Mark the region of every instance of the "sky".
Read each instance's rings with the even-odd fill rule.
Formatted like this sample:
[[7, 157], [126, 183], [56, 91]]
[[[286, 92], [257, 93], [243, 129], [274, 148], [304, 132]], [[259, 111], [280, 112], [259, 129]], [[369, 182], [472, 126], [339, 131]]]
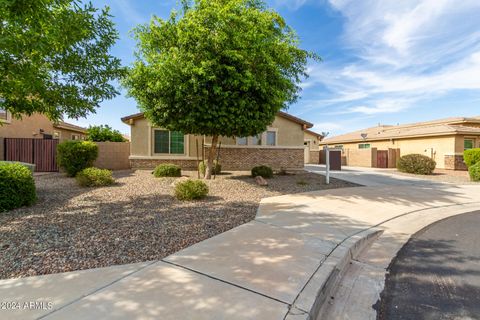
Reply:
[[[328, 132], [330, 136], [383, 124], [398, 124], [430, 120], [453, 116], [480, 116], [480, 0], [474, 0], [288, 0], [267, 0], [268, 6], [279, 12], [298, 34], [302, 48], [315, 52], [322, 58], [321, 62], [310, 61], [308, 67], [309, 77], [302, 82], [301, 100], [289, 107], [288, 112], [315, 124], [313, 130], [317, 132]], [[129, 66], [134, 60], [135, 43], [130, 32], [136, 25], [149, 22], [153, 14], [165, 19], [177, 5], [177, 0], [92, 0], [96, 7], [109, 6], [121, 38], [112, 50], [112, 54], [120, 58], [125, 66]], [[85, 119], [67, 120], [82, 126], [107, 124], [124, 133], [129, 134], [129, 127], [120, 121], [120, 117], [139, 112], [135, 100], [127, 97], [124, 89], [120, 88], [121, 93], [118, 97], [102, 103], [96, 114], [90, 115]]]

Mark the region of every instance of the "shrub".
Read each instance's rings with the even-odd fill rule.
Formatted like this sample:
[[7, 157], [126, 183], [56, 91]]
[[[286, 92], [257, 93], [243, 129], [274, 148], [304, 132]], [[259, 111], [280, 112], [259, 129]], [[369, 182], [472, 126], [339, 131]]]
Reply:
[[174, 164], [170, 164], [166, 163], [168, 164], [161, 164], [156, 167], [153, 173], [155, 177], [180, 177], [181, 175], [181, 168], [178, 166]]
[[24, 206], [32, 205], [36, 200], [36, 191], [35, 184], [32, 173], [27, 167], [19, 163], [5, 163], [0, 163], [0, 212], [1, 212]]
[[77, 181], [80, 186], [89, 187], [95, 187], [112, 185], [114, 182], [111, 171], [106, 169], [102, 169], [91, 167], [92, 168], [87, 168], [77, 173], [76, 178]]
[[472, 181], [476, 181], [476, 182], [480, 181], [480, 162], [477, 162], [477, 163], [473, 165], [468, 168], [469, 174]]
[[77, 173], [88, 167], [92, 167], [94, 162], [98, 156], [98, 146], [94, 142], [86, 141], [66, 141], [57, 145], [57, 160], [59, 167], [65, 170], [68, 176], [74, 177]]
[[114, 130], [114, 129], [107, 125], [102, 125], [98, 126], [90, 126], [87, 130], [87, 134], [88, 140], [98, 142], [103, 142], [107, 141], [114, 142], [125, 142], [126, 140], [123, 136], [118, 130]]
[[475, 164], [480, 162], [480, 148], [477, 148], [473, 149], [465, 150], [463, 155], [465, 164], [469, 167], [475, 165]]
[[426, 156], [418, 154], [410, 154], [401, 157], [398, 162], [397, 167], [399, 171], [408, 173], [417, 174], [428, 175], [432, 174], [436, 166], [436, 162], [430, 158]]
[[273, 171], [271, 167], [262, 165], [263, 166], [257, 166], [253, 168], [252, 167], [251, 173], [252, 177], [260, 176], [264, 178], [272, 178], [273, 176]]
[[205, 182], [201, 180], [192, 180], [190, 179], [176, 184], [175, 189], [175, 195], [177, 199], [182, 200], [191, 200], [202, 199], [208, 195], [209, 189]]
[[[214, 160], [212, 174], [220, 174], [222, 169], [221, 164]], [[207, 165], [207, 161], [203, 161], [199, 163], [199, 170], [202, 175], [205, 175]]]

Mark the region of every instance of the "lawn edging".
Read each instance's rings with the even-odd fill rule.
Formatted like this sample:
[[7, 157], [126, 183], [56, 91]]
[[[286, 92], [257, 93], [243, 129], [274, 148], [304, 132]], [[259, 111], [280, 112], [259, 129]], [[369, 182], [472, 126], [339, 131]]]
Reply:
[[297, 297], [294, 302], [284, 320], [307, 320], [316, 319], [323, 311], [328, 304], [337, 288], [341, 280], [347, 271], [351, 262], [359, 256], [361, 252], [376, 240], [383, 233], [383, 229], [376, 228], [372, 228], [360, 232], [346, 239], [334, 249], [311, 277]]

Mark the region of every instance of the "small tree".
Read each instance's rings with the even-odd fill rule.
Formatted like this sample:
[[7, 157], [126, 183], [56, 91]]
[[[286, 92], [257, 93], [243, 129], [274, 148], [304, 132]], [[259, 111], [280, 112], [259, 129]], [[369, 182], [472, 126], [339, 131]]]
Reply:
[[16, 118], [24, 114], [30, 115], [36, 112], [44, 114], [53, 120], [59, 120], [64, 115], [73, 118], [83, 117], [96, 109], [103, 100], [112, 98], [119, 93], [110, 82], [122, 76], [124, 72], [119, 59], [110, 55], [109, 50], [114, 44], [118, 37], [107, 8], [98, 11], [91, 3], [84, 4], [79, 0], [1, 0], [0, 8], [0, 108], [7, 110]]
[[274, 120], [276, 113], [298, 99], [300, 78], [306, 76], [306, 64], [309, 57], [318, 58], [313, 54], [298, 48], [297, 36], [278, 13], [268, 9], [262, 0], [196, 0], [183, 2], [182, 13], [173, 12], [167, 21], [154, 16], [150, 24], [136, 26], [134, 33], [137, 43], [137, 60], [124, 81], [130, 95], [135, 98], [145, 115], [154, 125], [189, 134], [207, 135], [212, 137], [205, 178], [210, 179], [219, 136], [252, 136], [264, 131]]
[[117, 130], [112, 129], [110, 126], [106, 125], [102, 125], [98, 126], [90, 126], [87, 131], [87, 134], [88, 140], [96, 142], [103, 142], [107, 141], [114, 142], [125, 142], [126, 140], [121, 133]]

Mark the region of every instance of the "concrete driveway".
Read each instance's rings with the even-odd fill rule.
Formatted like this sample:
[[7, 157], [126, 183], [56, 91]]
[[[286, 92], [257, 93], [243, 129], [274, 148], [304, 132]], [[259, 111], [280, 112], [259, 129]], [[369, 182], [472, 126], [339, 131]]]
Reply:
[[[442, 183], [424, 179], [420, 177], [401, 176], [392, 172], [396, 169], [384, 169], [357, 167], [342, 167], [342, 171], [331, 171], [330, 174], [331, 177], [370, 187], [393, 186], [430, 186]], [[306, 165], [304, 170], [325, 175], [326, 171], [325, 165]]]

